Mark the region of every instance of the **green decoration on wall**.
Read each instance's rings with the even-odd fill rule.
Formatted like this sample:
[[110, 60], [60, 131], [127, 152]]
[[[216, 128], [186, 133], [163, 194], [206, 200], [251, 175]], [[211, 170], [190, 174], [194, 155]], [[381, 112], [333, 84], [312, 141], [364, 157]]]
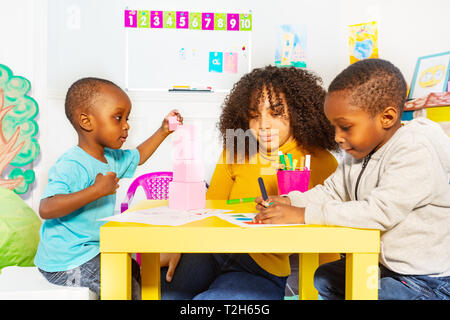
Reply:
[[[8, 164], [17, 167], [22, 167], [33, 162], [41, 150], [35, 137], [38, 132], [38, 125], [34, 119], [39, 111], [37, 102], [31, 97], [27, 95], [31, 87], [30, 81], [24, 77], [18, 76], [14, 76], [11, 70], [7, 66], [0, 64], [0, 148], [3, 152], [0, 155], [0, 175]], [[0, 176], [0, 185], [13, 190], [20, 195], [27, 192], [31, 183], [35, 180], [33, 170], [27, 170], [24, 172], [18, 168], [14, 168], [9, 174], [9, 180], [2, 180]]]

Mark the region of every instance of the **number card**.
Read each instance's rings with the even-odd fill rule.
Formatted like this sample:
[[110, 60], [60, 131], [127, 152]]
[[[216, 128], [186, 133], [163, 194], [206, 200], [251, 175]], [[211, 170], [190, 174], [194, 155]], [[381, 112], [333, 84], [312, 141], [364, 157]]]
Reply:
[[137, 19], [138, 28], [150, 28], [150, 11], [143, 11], [139, 10], [138, 12]]
[[189, 15], [189, 29], [200, 30], [202, 29], [201, 18], [202, 20], [201, 13], [194, 13], [190, 12]]
[[163, 12], [161, 11], [151, 11], [150, 16], [150, 24], [151, 28], [162, 28], [163, 26]]
[[227, 28], [227, 18], [226, 13], [215, 13], [214, 16], [214, 30], [226, 30]]
[[223, 71], [223, 52], [209, 52], [209, 72], [215, 72], [222, 73]]
[[252, 31], [252, 13], [224, 13], [202, 12], [174, 11], [129, 10], [124, 10], [124, 26], [127, 28], [158, 28], [181, 29], [204, 30], [241, 31]]
[[202, 13], [202, 30], [214, 30], [214, 13]]
[[125, 10], [124, 15], [124, 21], [125, 27], [137, 28], [137, 11], [135, 10]]
[[163, 24], [164, 28], [175, 28], [176, 26], [176, 16], [175, 11], [164, 11], [163, 14]]
[[176, 14], [176, 28], [179, 29], [188, 29], [189, 27], [189, 13], [186, 11], [177, 11]]
[[230, 31], [239, 31], [239, 14], [227, 14], [227, 30]]
[[240, 14], [240, 30], [243, 31], [251, 31], [252, 27], [252, 15], [250, 14]]

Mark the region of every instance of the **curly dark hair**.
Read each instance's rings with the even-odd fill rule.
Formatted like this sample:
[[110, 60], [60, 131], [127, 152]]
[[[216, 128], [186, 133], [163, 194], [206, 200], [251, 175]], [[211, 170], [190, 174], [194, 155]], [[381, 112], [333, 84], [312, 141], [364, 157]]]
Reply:
[[109, 85], [114, 86], [120, 89], [116, 84], [108, 80], [99, 78], [91, 77], [87, 77], [78, 80], [73, 83], [68, 90], [66, 95], [65, 102], [65, 112], [66, 116], [74, 127], [76, 128], [74, 121], [74, 113], [80, 108], [90, 108], [92, 105], [94, 100], [100, 93], [100, 89], [102, 85]]
[[349, 66], [345, 69], [330, 83], [328, 91], [330, 93], [338, 91], [348, 91], [350, 95], [350, 103], [354, 106], [366, 111], [371, 115], [374, 116], [384, 110], [388, 106], [395, 106], [401, 116], [406, 98], [407, 87], [405, 79], [399, 69], [390, 62], [382, 59], [364, 59]]
[[[222, 112], [218, 126], [221, 133], [224, 148], [226, 148], [226, 129], [236, 130], [241, 129], [245, 131], [249, 129], [249, 123], [252, 114], [257, 113], [263, 89], [267, 87], [269, 103], [273, 106], [281, 102], [280, 93], [284, 94], [289, 114], [290, 125], [296, 142], [309, 152], [314, 153], [314, 148], [319, 148], [337, 151], [338, 147], [334, 139], [334, 129], [324, 114], [323, 106], [326, 93], [322, 86], [322, 79], [310, 71], [293, 67], [277, 67], [269, 65], [263, 68], [256, 68], [246, 74], [235, 84], [222, 105]], [[245, 148], [246, 156], [250, 156], [247, 145]]]

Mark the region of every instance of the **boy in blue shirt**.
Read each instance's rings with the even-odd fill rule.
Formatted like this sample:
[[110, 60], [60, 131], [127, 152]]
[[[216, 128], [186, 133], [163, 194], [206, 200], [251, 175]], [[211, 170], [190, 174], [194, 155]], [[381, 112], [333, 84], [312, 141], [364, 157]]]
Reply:
[[[172, 110], [166, 117], [154, 134], [133, 150], [120, 150], [127, 137], [129, 128], [128, 119], [131, 109], [131, 103], [125, 92], [113, 83], [107, 80], [95, 78], [84, 78], [75, 82], [68, 90], [65, 102], [66, 115], [78, 134], [78, 144], [64, 153], [50, 169], [48, 175], [48, 183], [41, 198], [39, 214], [45, 220], [40, 229], [40, 241], [34, 261], [36, 265], [49, 282], [60, 285], [88, 287], [100, 297], [100, 274], [99, 227], [106, 222], [97, 219], [113, 215], [119, 178], [129, 178], [133, 176], [137, 166], [144, 163], [154, 152], [166, 137], [171, 133], [168, 128], [168, 116], [177, 116], [179, 122], [184, 121], [178, 111]], [[140, 298], [140, 286], [139, 265], [133, 259], [132, 268], [133, 277], [132, 284], [133, 298]]]

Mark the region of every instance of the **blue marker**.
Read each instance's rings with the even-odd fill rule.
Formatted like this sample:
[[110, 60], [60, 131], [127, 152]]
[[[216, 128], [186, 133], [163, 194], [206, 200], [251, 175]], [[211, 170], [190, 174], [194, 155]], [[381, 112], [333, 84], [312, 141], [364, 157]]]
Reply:
[[[267, 201], [268, 199], [268, 197], [266, 189], [262, 178], [260, 177], [259, 176], [258, 181], [262, 195], [264, 201]], [[270, 205], [269, 206], [273, 204], [273, 202], [272, 202], [268, 204]]]

